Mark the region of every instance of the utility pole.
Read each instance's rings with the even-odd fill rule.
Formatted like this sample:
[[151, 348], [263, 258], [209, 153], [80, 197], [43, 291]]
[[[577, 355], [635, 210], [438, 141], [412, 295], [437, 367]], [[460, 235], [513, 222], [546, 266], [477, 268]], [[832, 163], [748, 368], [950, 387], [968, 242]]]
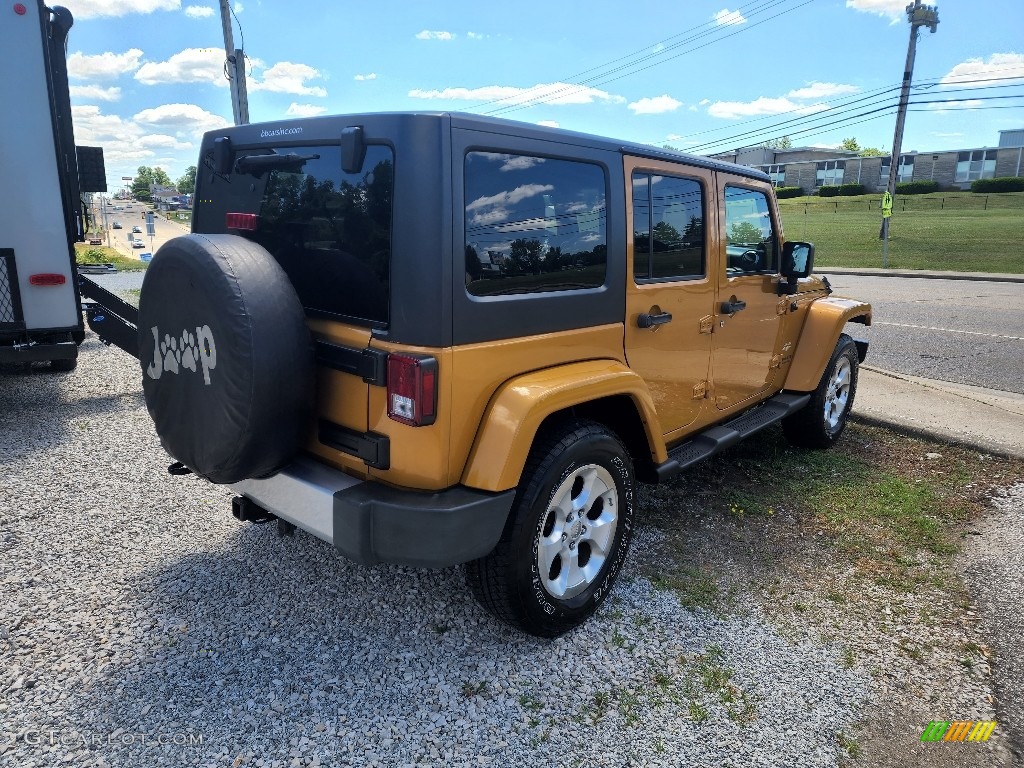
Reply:
[[[931, 32], [935, 33], [939, 20], [937, 7], [924, 5], [918, 0], [906, 6], [907, 17], [911, 26], [906, 63], [903, 78], [894, 136], [888, 181], [886, 190], [890, 196], [894, 195], [898, 171], [905, 120], [915, 60], [918, 28], [924, 26], [929, 27]], [[879, 239], [887, 239], [890, 219], [883, 217]]]
[[225, 70], [229, 80], [234, 121], [235, 125], [249, 124], [249, 119], [245, 73], [245, 59], [243, 50], [234, 48], [231, 15], [229, 4], [229, 0], [220, 0], [220, 9], [226, 56]]

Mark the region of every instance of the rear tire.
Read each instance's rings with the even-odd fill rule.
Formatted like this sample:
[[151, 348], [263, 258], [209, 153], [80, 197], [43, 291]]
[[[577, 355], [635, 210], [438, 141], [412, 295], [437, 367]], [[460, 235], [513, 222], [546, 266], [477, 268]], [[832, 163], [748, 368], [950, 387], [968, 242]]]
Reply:
[[624, 562], [632, 534], [634, 510], [634, 473], [631, 459], [618, 437], [598, 423], [578, 421], [561, 425], [538, 436], [529, 456], [509, 519], [500, 541], [491, 554], [466, 564], [467, 583], [476, 600], [491, 614], [510, 625], [537, 637], [556, 637], [585, 622], [606, 598]]
[[850, 336], [841, 333], [836, 347], [807, 406], [795, 414], [782, 420], [783, 431], [788, 441], [795, 446], [810, 448], [829, 448], [836, 442], [844, 430], [853, 405], [857, 387], [859, 360], [856, 345]]

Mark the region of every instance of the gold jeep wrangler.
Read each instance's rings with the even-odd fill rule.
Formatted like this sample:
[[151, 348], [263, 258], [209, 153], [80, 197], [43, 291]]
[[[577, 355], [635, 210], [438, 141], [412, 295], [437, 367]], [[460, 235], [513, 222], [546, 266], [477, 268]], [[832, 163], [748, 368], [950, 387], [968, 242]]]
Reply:
[[171, 240], [156, 253], [142, 287], [139, 316], [145, 400], [176, 472], [190, 471], [235, 489], [234, 513], [240, 520], [276, 520], [284, 532], [299, 526], [361, 564], [387, 562], [439, 568], [465, 563], [469, 587], [488, 612], [531, 634], [554, 637], [585, 621], [606, 597], [625, 558], [634, 522], [635, 481], [657, 483], [776, 421], [798, 446], [829, 447], [844, 430], [867, 345], [842, 333], [847, 321], [870, 324], [870, 305], [833, 296], [826, 280], [812, 277], [813, 245], [785, 241], [770, 180], [759, 171], [650, 147], [473, 115], [393, 113], [327, 117], [230, 128], [204, 135], [191, 235]]

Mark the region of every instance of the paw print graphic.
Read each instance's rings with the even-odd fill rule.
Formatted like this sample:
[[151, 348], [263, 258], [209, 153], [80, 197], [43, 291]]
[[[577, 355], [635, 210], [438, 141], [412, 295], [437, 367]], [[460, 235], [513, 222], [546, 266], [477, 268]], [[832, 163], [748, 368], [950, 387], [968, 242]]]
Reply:
[[160, 346], [163, 362], [164, 371], [177, 374], [179, 370], [180, 353], [177, 352], [177, 338], [172, 338], [169, 334], [165, 334], [164, 339]]
[[199, 359], [199, 352], [196, 346], [194, 335], [187, 331], [183, 331], [180, 339], [181, 357], [181, 365], [185, 368], [196, 372]]

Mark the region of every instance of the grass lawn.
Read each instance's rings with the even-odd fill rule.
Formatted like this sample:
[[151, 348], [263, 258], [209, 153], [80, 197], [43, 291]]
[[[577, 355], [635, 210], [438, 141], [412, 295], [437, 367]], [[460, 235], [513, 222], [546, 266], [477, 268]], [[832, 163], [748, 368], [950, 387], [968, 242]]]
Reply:
[[85, 243], [75, 243], [76, 263], [83, 264], [112, 263], [120, 271], [137, 271], [146, 269], [148, 264], [137, 259], [125, 257], [114, 249], [103, 246], [92, 246]]
[[[936, 195], [898, 197], [890, 226], [887, 267], [894, 268], [1016, 273], [1024, 273], [1024, 250], [1018, 245], [1024, 228], [1024, 193], [1007, 193], [999, 195], [978, 195], [967, 197], [941, 193]], [[817, 266], [864, 267], [882, 267], [883, 243], [878, 239], [881, 217], [877, 206], [877, 195], [848, 198], [800, 198], [779, 202], [787, 239], [812, 241], [816, 246], [815, 262]], [[907, 202], [907, 212], [901, 210], [904, 198]], [[989, 198], [987, 211], [983, 207], [985, 197]]]

